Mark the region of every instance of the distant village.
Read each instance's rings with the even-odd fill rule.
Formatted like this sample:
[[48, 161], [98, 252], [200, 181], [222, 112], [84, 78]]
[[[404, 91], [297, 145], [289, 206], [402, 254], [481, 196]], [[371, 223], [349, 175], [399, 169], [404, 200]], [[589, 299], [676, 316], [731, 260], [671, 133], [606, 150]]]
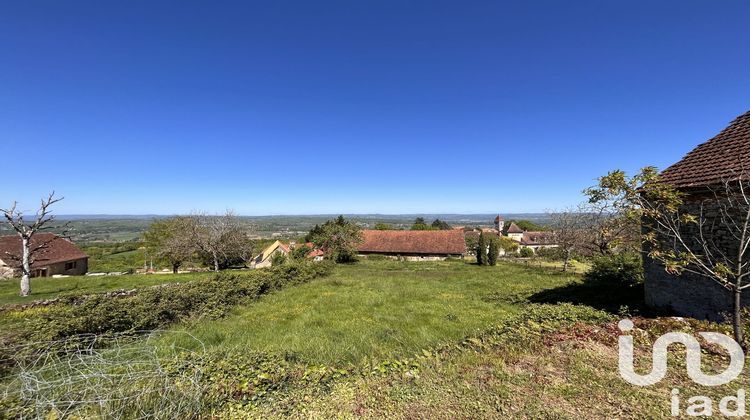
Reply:
[[[494, 227], [486, 228], [477, 227], [455, 226], [446, 229], [430, 230], [363, 229], [357, 251], [359, 256], [379, 255], [384, 257], [412, 261], [430, 261], [471, 257], [475, 254], [475, 246], [480, 235], [490, 238], [504, 238], [511, 246], [499, 246], [499, 256], [519, 255], [524, 248], [535, 254], [540, 249], [555, 248], [553, 231], [529, 231], [521, 229], [514, 221], [507, 224], [501, 214], [494, 218]], [[87, 274], [89, 257], [70, 240], [50, 233], [45, 233], [34, 236], [32, 246], [40, 249], [31, 265], [32, 277], [55, 277]], [[278, 239], [261, 250], [246, 264], [248, 268], [261, 268], [271, 266], [282, 257], [291, 258], [293, 253], [314, 261], [322, 261], [326, 252], [311, 242], [285, 241]], [[18, 263], [20, 259], [21, 239], [16, 235], [0, 236], [0, 279], [19, 275]], [[152, 268], [145, 267], [144, 271], [156, 271]]]

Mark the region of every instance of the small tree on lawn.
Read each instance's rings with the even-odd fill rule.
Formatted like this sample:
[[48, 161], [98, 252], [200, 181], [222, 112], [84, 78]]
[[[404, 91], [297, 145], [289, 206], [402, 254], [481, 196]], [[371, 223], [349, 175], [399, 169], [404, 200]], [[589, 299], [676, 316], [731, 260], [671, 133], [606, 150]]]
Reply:
[[560, 254], [563, 260], [563, 271], [567, 271], [571, 257], [575, 251], [584, 245], [586, 238], [582, 217], [584, 217], [583, 213], [577, 211], [568, 210], [550, 214], [550, 218], [553, 229], [552, 238], [552, 242], [557, 245], [557, 250]]
[[173, 273], [177, 273], [180, 267], [185, 262], [190, 260], [197, 250], [194, 239], [191, 233], [195, 228], [191, 225], [196, 221], [188, 217], [172, 217], [166, 219], [156, 220], [150, 225], [148, 230], [143, 235], [144, 241], [151, 254], [168, 263], [172, 269]]
[[480, 233], [477, 244], [476, 253], [476, 260], [478, 265], [482, 266], [487, 264], [487, 247], [486, 240], [483, 234]]
[[51, 192], [46, 199], [42, 199], [39, 210], [36, 212], [33, 223], [27, 223], [24, 219], [23, 211], [17, 210], [17, 202], [14, 202], [10, 208], [6, 209], [0, 209], [4, 216], [7, 224], [12, 228], [21, 239], [22, 248], [20, 257], [16, 255], [6, 255], [5, 257], [14, 261], [19, 259], [21, 270], [20, 295], [25, 297], [31, 293], [30, 282], [31, 270], [31, 266], [34, 262], [34, 257], [41, 251], [47, 248], [52, 240], [44, 241], [32, 244], [32, 238], [36, 233], [48, 230], [55, 227], [51, 225], [54, 220], [50, 207], [65, 197], [55, 198], [55, 193]]
[[488, 265], [492, 266], [496, 266], [499, 253], [498, 241], [495, 239], [489, 240], [489, 247], [487, 259]]
[[741, 310], [742, 292], [750, 286], [750, 176], [743, 172], [708, 187], [702, 195], [688, 196], [668, 184], [660, 182], [655, 168], [649, 167], [632, 177], [628, 177], [621, 171], [615, 171], [600, 179], [599, 186], [594, 188], [600, 198], [616, 202], [628, 217], [641, 219], [648, 231], [643, 236], [644, 248], [649, 258], [663, 265], [667, 272], [674, 274], [689, 273], [709, 279], [722, 286], [732, 296], [733, 308], [732, 319], [735, 340], [744, 347]]

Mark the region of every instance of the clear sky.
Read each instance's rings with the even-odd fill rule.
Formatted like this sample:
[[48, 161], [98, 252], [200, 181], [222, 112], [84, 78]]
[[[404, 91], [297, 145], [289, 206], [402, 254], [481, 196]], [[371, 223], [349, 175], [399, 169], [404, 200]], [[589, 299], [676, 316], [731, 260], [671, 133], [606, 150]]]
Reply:
[[0, 16], [0, 143], [2, 147], [1, 205], [18, 199], [29, 210], [51, 189], [65, 196], [57, 213], [170, 214], [201, 210], [217, 212], [230, 208], [244, 215], [323, 213], [438, 213], [535, 212], [574, 204], [596, 177], [618, 167], [630, 171], [646, 165], [668, 166], [750, 108], [750, 2], [744, 1], [331, 1], [24, 1], [3, 1]]

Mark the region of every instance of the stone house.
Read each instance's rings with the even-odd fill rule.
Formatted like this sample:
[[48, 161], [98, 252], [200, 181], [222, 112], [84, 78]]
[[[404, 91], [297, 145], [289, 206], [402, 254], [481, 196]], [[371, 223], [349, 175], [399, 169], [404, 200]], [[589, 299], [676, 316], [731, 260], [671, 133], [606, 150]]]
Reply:
[[[31, 267], [32, 277], [47, 277], [57, 275], [84, 275], [88, 270], [88, 256], [69, 240], [50, 233], [37, 233], [31, 239], [31, 249], [44, 246], [34, 253]], [[22, 245], [21, 239], [16, 235], [0, 237], [0, 278], [20, 276]]]
[[[723, 199], [715, 193], [727, 181], [736, 181], [738, 175], [744, 171], [744, 165], [750, 164], [750, 111], [734, 120], [730, 125], [713, 138], [695, 148], [680, 161], [671, 166], [660, 174], [660, 180], [669, 183], [684, 194], [682, 212], [694, 215], [703, 215], [707, 222], [702, 230], [697, 224], [685, 224], [681, 233], [689, 241], [694, 241], [702, 235], [710, 240], [716, 248], [712, 252], [722, 252], [728, 255], [738, 255], [739, 241], [729, 234], [724, 223], [719, 217]], [[645, 300], [649, 306], [670, 310], [680, 315], [719, 321], [732, 309], [732, 296], [729, 291], [711, 279], [691, 273], [683, 273], [679, 276], [669, 274], [661, 264], [645, 256], [644, 261], [645, 287]], [[742, 304], [750, 305], [750, 293], [745, 293]], [[644, 231], [648, 232], [648, 225], [644, 222]]]
[[391, 257], [402, 257], [408, 260], [420, 261], [433, 260], [443, 260], [450, 257], [462, 258], [466, 251], [466, 244], [463, 230], [454, 229], [449, 230], [428, 230], [422, 231], [400, 230], [362, 230], [362, 241], [358, 247], [358, 255], [383, 255]]

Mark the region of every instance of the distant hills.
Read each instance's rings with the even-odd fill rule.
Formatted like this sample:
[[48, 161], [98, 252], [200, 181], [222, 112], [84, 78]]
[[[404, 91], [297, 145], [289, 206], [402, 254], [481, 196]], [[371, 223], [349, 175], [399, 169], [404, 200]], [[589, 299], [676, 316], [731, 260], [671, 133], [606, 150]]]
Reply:
[[[152, 220], [167, 217], [166, 215], [116, 215], [96, 214], [94, 215], [56, 215], [58, 222], [69, 222], [69, 235], [74, 241], [83, 243], [100, 242], [118, 242], [138, 240], [148, 228]], [[256, 216], [239, 216], [254, 236], [262, 238], [300, 238], [314, 226], [338, 216], [338, 214], [319, 214], [317, 215], [278, 215]], [[357, 222], [366, 228], [372, 228], [379, 222], [391, 224], [396, 228], [410, 228], [416, 217], [422, 217], [429, 223], [435, 219], [440, 219], [454, 226], [492, 226], [497, 213], [485, 214], [451, 214], [436, 213], [432, 214], [344, 214], [344, 216]], [[549, 217], [543, 213], [501, 213], [506, 220], [527, 220], [540, 224], [545, 224]], [[0, 224], [0, 235], [13, 234], [6, 224]]]

